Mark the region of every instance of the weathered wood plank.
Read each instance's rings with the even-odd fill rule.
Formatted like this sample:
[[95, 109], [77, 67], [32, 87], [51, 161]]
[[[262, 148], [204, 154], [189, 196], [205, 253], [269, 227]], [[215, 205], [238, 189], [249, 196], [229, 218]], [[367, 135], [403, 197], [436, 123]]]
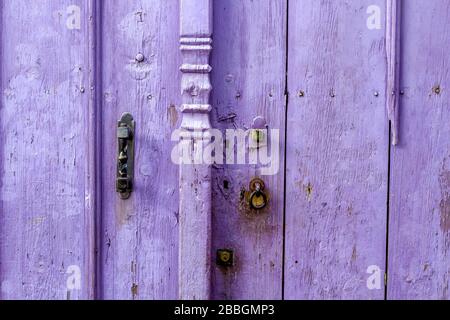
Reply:
[[89, 138], [95, 129], [95, 100], [92, 88], [94, 80], [94, 49], [95, 19], [94, 2], [77, 0], [69, 1], [2, 1], [2, 80], [2, 106], [0, 114], [1, 164], [0, 267], [0, 299], [89, 299], [94, 297], [95, 259], [94, 255], [95, 231], [95, 166], [87, 163], [93, 163], [93, 139]]
[[[214, 1], [214, 48], [212, 62], [213, 69], [212, 74], [213, 89], [212, 96], [213, 109], [212, 114], [213, 126], [225, 132], [226, 129], [239, 129], [246, 130], [252, 128], [254, 120], [259, 117], [264, 118], [269, 130], [278, 128], [281, 139], [280, 154], [285, 146], [283, 142], [285, 113], [286, 27], [287, 1], [261, 1], [233, 0], [233, 1]], [[258, 166], [250, 165], [248, 161], [244, 164], [219, 164], [213, 167], [213, 239], [212, 252], [214, 260], [217, 249], [233, 249], [235, 256], [234, 267], [221, 267], [216, 265], [213, 271], [213, 299], [282, 299], [283, 228], [284, 158], [280, 155], [278, 172], [274, 175], [262, 176], [270, 198], [268, 207], [262, 211], [257, 213], [250, 211], [240, 198], [241, 191], [249, 188], [250, 181], [256, 176], [261, 176]]]
[[[289, 96], [287, 129], [286, 200], [285, 299], [384, 299], [383, 272], [385, 260], [388, 141], [388, 123], [385, 110], [385, 86], [386, 70], [384, 13], [386, 1], [324, 1], [309, 0], [305, 1], [291, 1], [289, 7], [289, 25], [288, 80]], [[368, 271], [374, 272], [378, 279], [367, 287]], [[374, 286], [380, 288], [369, 291]]]
[[[102, 269], [103, 299], [177, 299], [178, 207], [178, 167], [171, 162], [171, 133], [179, 126], [176, 108], [180, 103], [179, 73], [179, 4], [176, 0], [135, 1], [103, 1], [103, 84], [103, 186]], [[136, 120], [136, 149], [134, 191], [129, 201], [120, 200], [115, 191], [116, 161], [116, 122], [124, 112], [130, 112]], [[138, 62], [135, 58], [138, 53], [144, 54], [144, 62]]]
[[450, 299], [449, 286], [450, 262], [450, 124], [449, 92], [450, 84], [450, 57], [447, 49], [450, 38], [450, 3], [445, 0], [424, 1], [416, 0], [403, 2], [402, 14], [403, 26], [402, 25], [401, 85], [406, 94], [401, 98], [400, 113], [400, 145], [392, 149], [391, 174], [389, 246], [388, 299]]

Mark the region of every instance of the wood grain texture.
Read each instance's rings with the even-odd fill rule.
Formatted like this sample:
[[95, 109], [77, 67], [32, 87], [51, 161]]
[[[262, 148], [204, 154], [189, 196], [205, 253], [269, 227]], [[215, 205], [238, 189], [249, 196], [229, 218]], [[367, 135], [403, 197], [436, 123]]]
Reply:
[[95, 208], [93, 200], [95, 193], [94, 171], [92, 149], [93, 139], [88, 138], [95, 128], [95, 95], [92, 90], [95, 64], [93, 59], [95, 14], [92, 1], [1, 1], [2, 21], [2, 104], [0, 113], [1, 137], [1, 180], [0, 251], [0, 299], [89, 299], [94, 297], [94, 284], [95, 266], [94, 249]]
[[[284, 133], [285, 101], [286, 33], [286, 18], [287, 10], [286, 1], [247, 1], [229, 0], [227, 1], [214, 1], [214, 48], [212, 60], [213, 69], [212, 74], [213, 89], [212, 98], [213, 107], [212, 116], [213, 126], [222, 130], [231, 129], [251, 129], [255, 118], [264, 117], [269, 129], [279, 129], [282, 137]], [[270, 198], [269, 206], [261, 212], [250, 212], [240, 200], [240, 194], [243, 189], [248, 190], [250, 181], [260, 173], [258, 167], [249, 164], [235, 165], [217, 165], [213, 167], [213, 237], [212, 254], [214, 258], [218, 249], [233, 249], [235, 257], [234, 267], [220, 267], [216, 265], [213, 271], [213, 299], [282, 299], [283, 206], [284, 180], [284, 160], [281, 155], [280, 167], [277, 175], [263, 177]], [[281, 140], [280, 153], [285, 146]]]
[[450, 256], [449, 252], [450, 240], [450, 108], [449, 104], [450, 74], [450, 59], [447, 48], [450, 37], [450, 2], [443, 0], [426, 1], [414, 0], [405, 1], [403, 5], [401, 85], [406, 94], [401, 98], [400, 117], [400, 144], [392, 150], [391, 174], [389, 247], [388, 299], [449, 299]]
[[[385, 299], [383, 276], [387, 265], [387, 299], [449, 299], [450, 248], [450, 59], [447, 46], [450, 39], [450, 3], [446, 0], [362, 0], [358, 1], [292, 0], [184, 0], [184, 9], [179, 0], [34, 0], [0, 1], [1, 32], [0, 181], [0, 299], [282, 299]], [[261, 167], [250, 164], [224, 164], [179, 166], [173, 163], [171, 136], [175, 129], [251, 129], [256, 122], [267, 122], [267, 128], [281, 130], [279, 173], [261, 177]], [[115, 190], [117, 146], [116, 125], [123, 112], [131, 112], [137, 123], [134, 191], [130, 200], [121, 200]], [[264, 179], [270, 206], [259, 212], [250, 210], [241, 196], [256, 175]], [[215, 262], [217, 249], [232, 249], [235, 261], [232, 267], [220, 267]], [[380, 268], [380, 289], [367, 288], [370, 266]], [[211, 81], [209, 61], [212, 37], [214, 41]], [[144, 62], [134, 59], [138, 53], [144, 54]], [[196, 139], [197, 148], [205, 142]], [[389, 138], [389, 119], [393, 135]]]
[[[178, 167], [171, 162], [171, 132], [179, 126], [177, 109], [180, 101], [178, 1], [136, 1], [103, 1], [103, 46], [102, 51], [103, 79], [103, 184], [102, 271], [103, 299], [176, 299], [178, 295], [177, 284], [178, 265], [177, 261], [178, 247]], [[123, 112], [130, 112], [136, 120], [136, 149], [134, 190], [130, 200], [121, 201], [115, 191], [116, 149], [116, 123]], [[138, 62], [134, 59], [139, 52], [145, 56], [144, 62]]]
[[384, 299], [383, 279], [379, 290], [369, 290], [366, 284], [370, 275], [366, 273], [369, 266], [379, 266], [382, 279], [385, 260], [388, 141], [388, 124], [385, 109], [385, 31], [383, 18], [379, 29], [368, 29], [367, 24], [369, 6], [377, 5], [383, 15], [385, 11], [385, 1], [289, 1], [289, 27], [288, 78], [289, 98], [287, 124], [286, 204], [285, 299]]

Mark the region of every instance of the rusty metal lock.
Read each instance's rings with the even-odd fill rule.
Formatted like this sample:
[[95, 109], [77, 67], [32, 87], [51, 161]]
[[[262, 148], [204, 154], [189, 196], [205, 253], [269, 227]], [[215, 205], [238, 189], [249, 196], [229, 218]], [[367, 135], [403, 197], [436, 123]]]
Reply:
[[251, 194], [249, 198], [249, 207], [255, 210], [259, 210], [264, 209], [267, 205], [268, 201], [268, 197], [267, 196], [264, 192], [265, 186], [264, 182], [260, 179], [256, 178], [252, 180], [250, 184], [250, 188]]
[[217, 256], [216, 263], [220, 266], [228, 267], [233, 266], [234, 258], [234, 254], [232, 250], [224, 249], [219, 249], [221, 250], [217, 250]]

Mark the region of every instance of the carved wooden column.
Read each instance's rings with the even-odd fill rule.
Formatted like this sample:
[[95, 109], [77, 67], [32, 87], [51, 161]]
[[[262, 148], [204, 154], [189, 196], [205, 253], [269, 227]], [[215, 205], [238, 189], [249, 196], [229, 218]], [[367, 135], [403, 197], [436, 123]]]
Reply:
[[201, 154], [204, 146], [208, 140], [208, 131], [211, 127], [209, 116], [211, 108], [209, 100], [211, 90], [209, 57], [212, 49], [212, 0], [180, 0], [180, 40], [183, 63], [181, 67], [182, 77], [181, 83], [182, 95], [181, 114], [182, 112], [181, 137], [184, 141], [189, 141], [189, 162], [180, 165], [180, 227], [179, 250], [179, 298], [188, 300], [209, 299], [210, 293], [211, 259], [210, 255], [211, 233], [211, 167], [203, 163]]

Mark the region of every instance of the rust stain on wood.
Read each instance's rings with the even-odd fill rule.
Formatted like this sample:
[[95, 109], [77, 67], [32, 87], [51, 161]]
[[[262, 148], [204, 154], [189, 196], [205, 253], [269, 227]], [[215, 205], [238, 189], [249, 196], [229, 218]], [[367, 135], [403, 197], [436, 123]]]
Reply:
[[131, 292], [133, 297], [133, 300], [137, 297], [138, 293], [138, 285], [134, 283], [133, 284], [131, 288]]
[[178, 113], [175, 105], [170, 105], [168, 108], [167, 113], [167, 117], [170, 123], [171, 127], [175, 127], [178, 121]]
[[307, 200], [310, 202], [311, 202], [313, 194], [313, 187], [311, 183], [308, 183], [305, 187], [305, 191], [307, 196]]

